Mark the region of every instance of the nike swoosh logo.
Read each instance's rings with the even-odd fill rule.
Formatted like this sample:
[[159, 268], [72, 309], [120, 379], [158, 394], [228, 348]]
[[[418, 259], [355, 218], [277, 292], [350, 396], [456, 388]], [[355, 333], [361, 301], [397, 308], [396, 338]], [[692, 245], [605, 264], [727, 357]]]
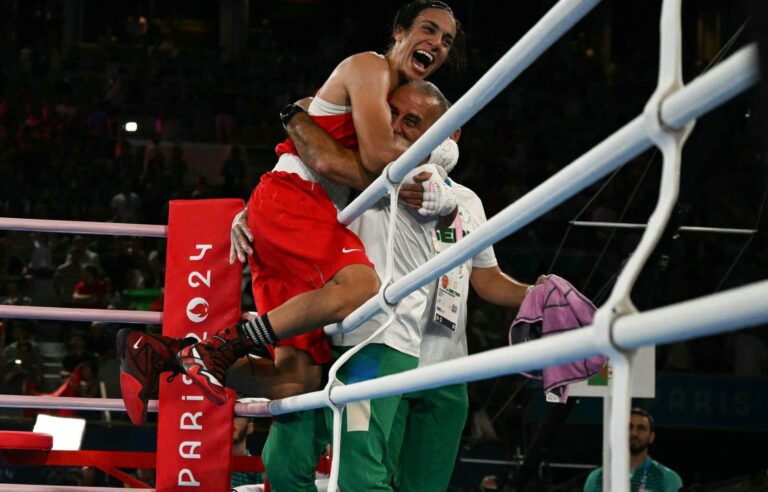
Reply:
[[351, 249], [343, 248], [342, 251], [342, 253], [350, 253], [356, 251], [362, 251], [359, 249]]
[[139, 344], [142, 339], [143, 339], [143, 336], [141, 336], [136, 342], [133, 346], [133, 348], [138, 350], [139, 348]]

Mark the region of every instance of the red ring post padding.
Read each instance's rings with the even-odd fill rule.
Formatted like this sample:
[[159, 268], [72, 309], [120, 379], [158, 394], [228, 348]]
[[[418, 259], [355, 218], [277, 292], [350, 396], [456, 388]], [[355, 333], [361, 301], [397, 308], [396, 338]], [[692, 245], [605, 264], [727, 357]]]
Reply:
[[[174, 200], [170, 201], [163, 314], [163, 335], [180, 338], [194, 335], [202, 339], [212, 335], [222, 328], [234, 326], [240, 318], [241, 265], [228, 265], [230, 226], [233, 217], [245, 207], [243, 200], [228, 199]], [[160, 383], [157, 447], [156, 488], [164, 492], [230, 492], [234, 404], [235, 393], [231, 389], [227, 404], [219, 406], [204, 397], [201, 390], [185, 377], [169, 381], [163, 376]]]
[[18, 431], [0, 431], [0, 449], [30, 450], [51, 451], [53, 444], [53, 436], [48, 434], [32, 432]]

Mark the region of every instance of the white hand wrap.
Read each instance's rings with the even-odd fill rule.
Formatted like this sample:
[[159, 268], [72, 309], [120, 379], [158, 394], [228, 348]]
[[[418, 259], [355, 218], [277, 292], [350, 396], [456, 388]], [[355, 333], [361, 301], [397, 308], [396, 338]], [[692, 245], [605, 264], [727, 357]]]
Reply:
[[428, 180], [421, 183], [424, 193], [421, 207], [418, 211], [419, 214], [426, 217], [444, 216], [449, 214], [457, 207], [457, 200], [453, 189], [445, 183], [444, 178], [441, 176], [443, 169], [432, 164], [426, 164], [416, 168], [408, 175], [410, 177], [421, 172], [430, 172], [431, 176]]
[[457, 143], [449, 137], [433, 150], [428, 161], [429, 163], [434, 164], [445, 170], [446, 173], [450, 173], [457, 163], [459, 158], [459, 149]]

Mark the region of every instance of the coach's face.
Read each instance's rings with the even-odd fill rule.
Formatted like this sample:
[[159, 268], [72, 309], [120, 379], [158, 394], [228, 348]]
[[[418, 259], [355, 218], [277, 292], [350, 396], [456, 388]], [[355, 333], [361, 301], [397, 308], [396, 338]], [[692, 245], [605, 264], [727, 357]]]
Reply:
[[395, 134], [412, 143], [420, 137], [441, 115], [441, 108], [437, 98], [425, 94], [409, 85], [405, 85], [398, 88], [393, 94], [389, 102], [392, 114], [392, 127]]

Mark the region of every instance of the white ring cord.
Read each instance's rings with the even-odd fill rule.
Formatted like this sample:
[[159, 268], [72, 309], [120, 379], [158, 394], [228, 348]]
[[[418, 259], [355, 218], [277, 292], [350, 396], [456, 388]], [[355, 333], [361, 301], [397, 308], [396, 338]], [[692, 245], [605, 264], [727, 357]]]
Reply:
[[146, 224], [120, 223], [109, 223], [86, 221], [73, 221], [0, 217], [0, 230], [33, 231], [58, 233], [96, 234], [122, 236], [157, 237], [167, 237], [167, 226]]

